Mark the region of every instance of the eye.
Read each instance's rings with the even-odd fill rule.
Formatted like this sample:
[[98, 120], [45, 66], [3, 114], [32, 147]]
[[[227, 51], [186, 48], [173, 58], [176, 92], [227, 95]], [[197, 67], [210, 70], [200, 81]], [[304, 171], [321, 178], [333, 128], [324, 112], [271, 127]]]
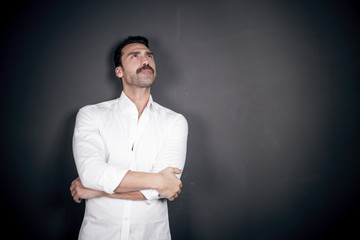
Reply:
[[150, 58], [153, 58], [153, 54], [149, 53], [146, 55]]

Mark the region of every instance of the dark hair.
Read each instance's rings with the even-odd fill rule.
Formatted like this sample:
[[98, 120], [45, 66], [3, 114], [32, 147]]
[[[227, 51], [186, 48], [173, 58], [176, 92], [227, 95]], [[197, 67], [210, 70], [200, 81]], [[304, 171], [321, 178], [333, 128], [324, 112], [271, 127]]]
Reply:
[[139, 36], [129, 36], [120, 42], [116, 49], [114, 53], [114, 58], [115, 68], [119, 66], [122, 66], [121, 58], [122, 56], [122, 49], [127, 45], [133, 43], [139, 43], [143, 44], [148, 48], [149, 48], [148, 41], [145, 37]]

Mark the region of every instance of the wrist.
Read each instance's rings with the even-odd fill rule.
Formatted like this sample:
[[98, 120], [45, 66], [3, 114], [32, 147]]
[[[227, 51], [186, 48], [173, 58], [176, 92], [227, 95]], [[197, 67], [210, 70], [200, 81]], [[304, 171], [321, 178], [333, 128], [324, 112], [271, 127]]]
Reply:
[[107, 196], [107, 193], [106, 193], [102, 191], [93, 190], [95, 191], [94, 194], [94, 198], [103, 197], [103, 196]]
[[153, 189], [158, 190], [162, 188], [162, 177], [161, 173], [154, 173], [152, 184], [153, 186], [150, 188]]
[[113, 198], [113, 195], [115, 194], [110, 194], [105, 192], [101, 192], [100, 196], [98, 197], [102, 197]]

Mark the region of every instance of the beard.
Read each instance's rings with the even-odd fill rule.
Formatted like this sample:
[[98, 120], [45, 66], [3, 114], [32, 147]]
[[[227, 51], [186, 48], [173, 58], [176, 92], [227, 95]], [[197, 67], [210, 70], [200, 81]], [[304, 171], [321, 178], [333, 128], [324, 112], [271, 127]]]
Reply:
[[126, 83], [130, 86], [141, 88], [149, 88], [155, 81], [156, 77], [156, 73], [153, 68], [148, 65], [144, 65], [144, 66], [138, 69], [137, 69], [135, 73], [124, 74], [124, 79]]

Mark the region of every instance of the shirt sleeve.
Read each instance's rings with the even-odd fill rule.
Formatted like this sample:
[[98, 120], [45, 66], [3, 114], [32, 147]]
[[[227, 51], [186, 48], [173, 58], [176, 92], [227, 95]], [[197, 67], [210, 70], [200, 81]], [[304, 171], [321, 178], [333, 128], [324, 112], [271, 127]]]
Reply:
[[73, 153], [78, 173], [82, 183], [85, 187], [106, 192], [110, 194], [114, 193], [115, 188], [119, 185], [129, 169], [123, 169], [107, 164], [106, 161], [107, 155], [105, 145], [102, 137], [100, 133], [97, 114], [93, 107], [89, 106], [80, 109], [77, 115], [76, 120], [73, 138]]
[[[153, 171], [155, 173], [157, 173], [168, 167], [172, 167], [182, 169], [184, 168], [186, 156], [187, 145], [188, 129], [188, 125], [184, 115], [178, 114], [175, 119], [166, 130], [166, 138], [164, 146], [162, 147], [155, 160]], [[140, 192], [149, 200], [154, 200], [162, 198], [159, 194], [157, 190], [151, 189], [145, 189]], [[176, 175], [180, 178], [181, 174]]]

